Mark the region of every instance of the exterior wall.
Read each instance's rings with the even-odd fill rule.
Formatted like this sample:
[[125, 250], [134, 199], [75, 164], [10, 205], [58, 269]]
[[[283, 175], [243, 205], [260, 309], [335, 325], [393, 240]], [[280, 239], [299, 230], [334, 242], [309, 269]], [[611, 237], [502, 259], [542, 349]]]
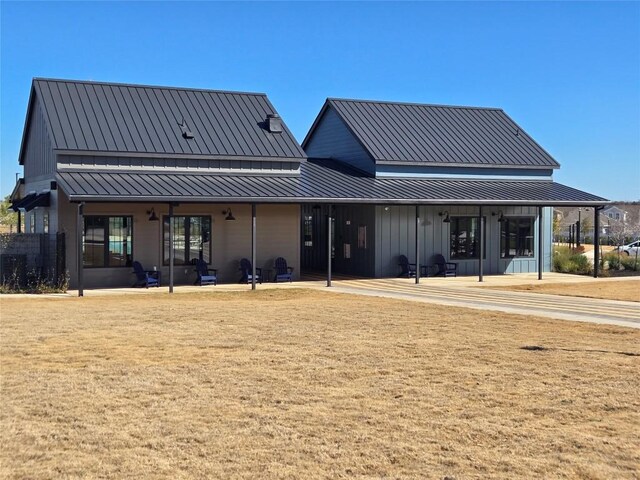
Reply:
[[289, 173], [294, 174], [299, 174], [300, 168], [300, 162], [281, 161], [217, 160], [204, 158], [199, 159], [152, 157], [110, 156], [88, 155], [60, 155], [58, 159], [58, 169], [68, 169], [76, 170], [96, 168], [102, 170], [131, 171], [136, 170], [144, 170], [158, 172], [183, 171], [195, 171], [223, 173], [250, 173], [267, 174], [272, 173], [280, 175]]
[[375, 166], [371, 157], [351, 133], [343, 122], [330, 106], [321, 119], [313, 135], [305, 146], [305, 152], [309, 157], [330, 158], [344, 162], [360, 170], [374, 174]]
[[56, 161], [52, 145], [46, 125], [44, 114], [39, 99], [35, 96], [32, 106], [30, 122], [28, 126], [28, 132], [25, 140], [24, 155], [22, 159], [24, 166], [24, 174], [26, 191], [33, 189], [29, 184], [35, 182], [45, 179], [49, 179], [53, 180], [55, 175]]
[[49, 233], [57, 233], [58, 229], [58, 207], [59, 189], [51, 190], [51, 180], [54, 178], [53, 175], [45, 180], [35, 181], [27, 181], [25, 178], [25, 195], [33, 192], [40, 193], [50, 191], [50, 205], [48, 208], [38, 207], [31, 211], [21, 214], [24, 218], [24, 233], [30, 232], [32, 213], [35, 213], [35, 233], [43, 233], [43, 220], [45, 212], [49, 214]]
[[[399, 275], [398, 255], [406, 255], [413, 264], [415, 260], [415, 206], [376, 206], [376, 249], [375, 276], [380, 277], [392, 277]], [[534, 257], [528, 258], [499, 259], [500, 237], [500, 224], [497, 217], [490, 214], [501, 210], [505, 216], [528, 216], [537, 217], [537, 207], [484, 207], [483, 214], [486, 220], [486, 238], [487, 246], [483, 269], [484, 274], [537, 272], [538, 239], [538, 227], [536, 218], [535, 225]], [[447, 210], [450, 215], [477, 216], [478, 206], [420, 206], [421, 238], [420, 264], [428, 264], [431, 256], [440, 252], [448, 261], [450, 257], [449, 226], [438, 213]], [[544, 271], [551, 271], [551, 221], [552, 215], [551, 208], [544, 208], [543, 212], [544, 232]], [[479, 273], [477, 259], [465, 260], [456, 260], [459, 275], [475, 275]]]
[[[222, 204], [183, 204], [174, 208], [174, 215], [210, 215], [212, 219], [212, 268], [218, 268], [219, 283], [235, 283], [240, 279], [239, 262], [242, 257], [251, 258], [251, 205], [231, 205], [236, 221], [226, 221], [221, 212], [230, 205]], [[299, 205], [257, 205], [257, 267], [272, 268], [275, 258], [282, 255], [294, 270], [294, 278], [298, 278], [300, 273], [300, 245], [299, 241], [300, 209]], [[155, 265], [162, 273], [162, 283], [165, 287], [169, 281], [169, 266], [162, 266], [162, 221], [154, 222], [149, 221], [147, 211], [153, 207], [160, 218], [168, 214], [168, 205], [149, 204], [87, 203], [84, 211], [86, 215], [133, 215], [133, 259], [141, 262], [145, 269], [152, 269]], [[60, 205], [60, 230], [66, 232], [67, 266], [71, 278], [70, 287], [77, 288], [77, 276], [76, 225], [77, 205], [71, 203], [64, 197]], [[120, 287], [130, 286], [134, 280], [131, 267], [111, 268], [84, 268], [84, 288]], [[192, 284], [196, 279], [193, 266], [175, 265], [174, 270], [174, 284]]]

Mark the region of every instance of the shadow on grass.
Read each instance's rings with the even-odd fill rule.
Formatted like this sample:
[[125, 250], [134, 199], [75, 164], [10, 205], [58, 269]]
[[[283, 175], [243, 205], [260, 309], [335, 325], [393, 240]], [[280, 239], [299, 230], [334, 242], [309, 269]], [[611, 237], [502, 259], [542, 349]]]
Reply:
[[619, 352], [606, 350], [588, 349], [575, 349], [563, 348], [547, 347], [535, 345], [527, 346], [520, 347], [520, 349], [530, 351], [550, 351], [554, 350], [559, 351], [575, 352], [598, 353], [608, 353], [627, 356], [640, 357], [640, 353], [628, 352]]

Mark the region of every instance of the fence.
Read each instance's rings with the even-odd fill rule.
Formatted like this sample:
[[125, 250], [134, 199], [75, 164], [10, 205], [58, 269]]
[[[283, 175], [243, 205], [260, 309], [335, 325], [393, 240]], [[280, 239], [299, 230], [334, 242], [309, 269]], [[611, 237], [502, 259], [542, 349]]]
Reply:
[[10, 233], [8, 234], [0, 234], [0, 280], [3, 285], [9, 284], [19, 287], [43, 283], [53, 287], [59, 287], [66, 282], [66, 275], [65, 238], [64, 233], [53, 234], [37, 233]]

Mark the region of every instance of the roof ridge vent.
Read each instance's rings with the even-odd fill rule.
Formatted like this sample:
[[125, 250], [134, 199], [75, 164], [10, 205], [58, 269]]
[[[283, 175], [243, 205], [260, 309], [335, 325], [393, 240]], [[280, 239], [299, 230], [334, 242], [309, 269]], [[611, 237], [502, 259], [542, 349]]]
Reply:
[[182, 134], [183, 138], [188, 139], [192, 139], [194, 138], [194, 134], [188, 129], [186, 122], [184, 118], [182, 118], [181, 122], [178, 123], [182, 132]]
[[270, 113], [272, 114], [267, 114], [266, 123], [267, 130], [272, 133], [282, 133], [283, 130], [281, 117], [276, 113]]

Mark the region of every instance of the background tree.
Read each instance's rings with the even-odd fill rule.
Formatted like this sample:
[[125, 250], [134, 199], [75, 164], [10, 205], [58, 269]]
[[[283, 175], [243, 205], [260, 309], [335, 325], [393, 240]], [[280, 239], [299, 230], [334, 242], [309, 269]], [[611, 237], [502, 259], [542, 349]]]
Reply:
[[2, 227], [2, 231], [8, 232], [12, 232], [17, 231], [17, 223], [18, 217], [17, 212], [14, 212], [10, 207], [10, 197], [6, 196], [0, 204], [0, 227]]
[[[592, 222], [590, 218], [585, 216], [583, 219], [582, 218], [580, 224], [581, 236], [582, 238], [584, 243], [587, 243], [586, 239], [588, 234], [591, 233], [593, 226]], [[594, 243], [592, 238], [590, 243]]]

